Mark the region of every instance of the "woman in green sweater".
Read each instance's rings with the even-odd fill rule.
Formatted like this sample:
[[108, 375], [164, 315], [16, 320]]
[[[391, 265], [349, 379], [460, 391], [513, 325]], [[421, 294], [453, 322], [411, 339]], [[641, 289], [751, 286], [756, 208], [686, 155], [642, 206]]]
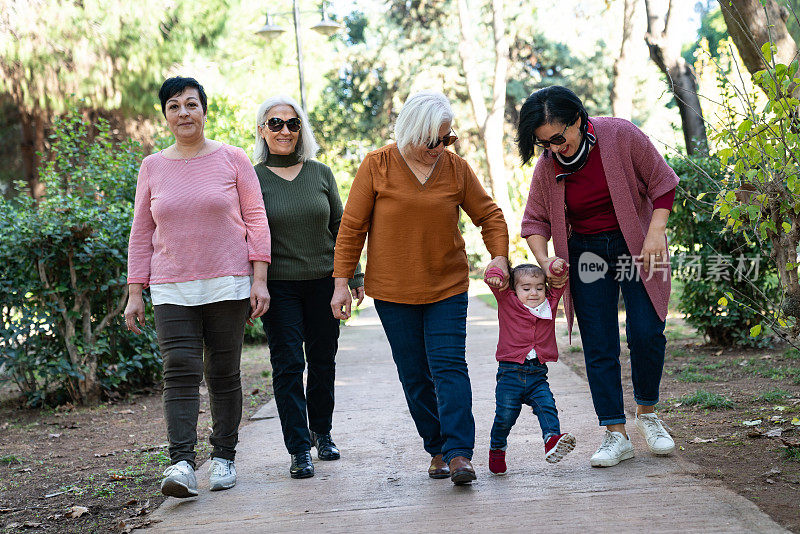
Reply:
[[[268, 341], [273, 372], [273, 388], [286, 447], [291, 456], [290, 477], [305, 478], [315, 475], [309, 449], [316, 446], [319, 460], [336, 460], [341, 456], [330, 435], [334, 402], [335, 357], [338, 347], [339, 321], [332, 316], [330, 301], [334, 290], [333, 269], [334, 247], [343, 210], [337, 186], [331, 169], [313, 158], [319, 149], [305, 113], [293, 98], [281, 95], [268, 99], [260, 105], [256, 114], [255, 167], [269, 219], [272, 243], [272, 259], [268, 280], [271, 302], [269, 310], [262, 318]], [[360, 303], [364, 295], [362, 274], [358, 271], [350, 283], [353, 298]], [[303, 391], [303, 375], [306, 360], [308, 364], [307, 388]]]

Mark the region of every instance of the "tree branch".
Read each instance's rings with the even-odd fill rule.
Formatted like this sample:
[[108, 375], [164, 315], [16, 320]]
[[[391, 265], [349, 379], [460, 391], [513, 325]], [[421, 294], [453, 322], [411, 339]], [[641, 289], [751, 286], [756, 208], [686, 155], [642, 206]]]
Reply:
[[122, 294], [115, 307], [105, 315], [94, 330], [93, 334], [95, 338], [106, 328], [110, 321], [124, 310], [127, 301], [128, 293], [128, 287], [126, 283]]

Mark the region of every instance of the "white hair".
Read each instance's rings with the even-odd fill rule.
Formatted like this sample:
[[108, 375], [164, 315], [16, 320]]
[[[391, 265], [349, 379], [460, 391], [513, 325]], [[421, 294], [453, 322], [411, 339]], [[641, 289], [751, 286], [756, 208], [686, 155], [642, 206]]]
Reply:
[[255, 118], [255, 143], [253, 157], [257, 164], [266, 161], [269, 154], [269, 149], [265, 140], [259, 133], [259, 126], [266, 128], [267, 115], [272, 108], [279, 105], [287, 105], [292, 107], [301, 121], [301, 127], [295, 151], [303, 162], [313, 158], [320, 148], [311, 129], [308, 117], [297, 102], [292, 98], [286, 95], [276, 95], [265, 100], [258, 108]]
[[408, 145], [425, 145], [438, 139], [441, 126], [446, 122], [452, 122], [454, 115], [448, 99], [444, 94], [434, 91], [421, 91], [410, 96], [405, 102], [396, 121], [394, 130], [397, 146], [401, 149]]

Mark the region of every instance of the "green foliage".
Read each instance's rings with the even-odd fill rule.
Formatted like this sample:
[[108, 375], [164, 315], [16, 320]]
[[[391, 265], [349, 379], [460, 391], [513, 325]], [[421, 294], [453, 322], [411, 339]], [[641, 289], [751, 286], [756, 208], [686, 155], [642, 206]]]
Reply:
[[722, 395], [704, 390], [701, 389], [692, 394], [688, 394], [683, 396], [679, 399], [682, 404], [708, 409], [729, 409], [734, 407], [734, 403], [728, 398]]
[[701, 15], [701, 24], [698, 30], [698, 39], [693, 42], [685, 44], [681, 54], [688, 64], [692, 65], [695, 61], [695, 55], [700, 48], [700, 41], [705, 38], [712, 57], [718, 57], [718, 49], [720, 42], [728, 36], [727, 26], [723, 17], [721, 9], [716, 1], [711, 1], [704, 5], [698, 4]]
[[[218, 141], [244, 149], [248, 155], [252, 155], [255, 132], [254, 120], [250, 115], [245, 113], [237, 103], [228, 97], [222, 96], [209, 96], [207, 112], [207, 121], [204, 128], [204, 134], [206, 138]], [[154, 150], [164, 150], [175, 142], [173, 135], [168, 129], [165, 121], [160, 123], [157, 129], [154, 141]]]
[[754, 400], [758, 402], [780, 402], [792, 396], [788, 391], [781, 389], [776, 388], [769, 391], [760, 394], [754, 397]]
[[787, 446], [784, 453], [784, 457], [789, 460], [800, 462], [800, 447], [794, 446]]
[[19, 457], [12, 454], [0, 457], [0, 463], [10, 467], [16, 465], [22, 465], [26, 458]]
[[[763, 108], [757, 108], [748, 94], [741, 95], [745, 111], [743, 115], [730, 113], [727, 125], [718, 131], [715, 138], [719, 146], [718, 157], [728, 165], [730, 175], [722, 184], [716, 196], [715, 213], [733, 233], [741, 236], [748, 242], [758, 242], [762, 248], [771, 248], [771, 257], [780, 279], [782, 296], [779, 305], [773, 301], [765, 304], [774, 306], [768, 322], [773, 329], [785, 331], [794, 338], [800, 333], [800, 286], [798, 282], [797, 248], [800, 243], [800, 121], [798, 91], [797, 86], [800, 82], [797, 59], [787, 66], [773, 61], [774, 44], [767, 42], [760, 50], [768, 68], [753, 75], [753, 82], [759, 85], [766, 95], [767, 101]], [[758, 335], [760, 327], [752, 333]]]
[[160, 360], [153, 330], [148, 328], [140, 338], [127, 331], [121, 316], [127, 294], [125, 272], [127, 248], [140, 155], [138, 148], [132, 144], [114, 145], [107, 123], [101, 120], [94, 128], [83, 124], [80, 113], [74, 111], [65, 118], [56, 120], [51, 160], [41, 174], [47, 195], [37, 205], [25, 195], [13, 200], [3, 200], [0, 207], [0, 335], [5, 341], [0, 347], [0, 379], [12, 380], [33, 406], [42, 404], [50, 393], [56, 392], [55, 401], [91, 402], [98, 399], [101, 390], [118, 391], [152, 384], [160, 375]]
[[491, 293], [487, 293], [483, 294], [478, 294], [477, 296], [479, 300], [480, 300], [489, 306], [496, 309], [498, 305], [495, 296]]
[[800, 359], [800, 352], [797, 348], [791, 347], [784, 352], [783, 357], [790, 359]]
[[[679, 191], [670, 219], [670, 244], [677, 249], [672, 258], [675, 279], [680, 279], [678, 309], [686, 314], [686, 322], [705, 336], [712, 344], [724, 346], [762, 346], [769, 343], [768, 337], [750, 337], [750, 328], [760, 322], [760, 312], [765, 297], [772, 299], [777, 298], [777, 285], [774, 269], [770, 269], [765, 257], [761, 257], [764, 251], [741, 235], [720, 231], [721, 223], [713, 218], [713, 206], [702, 198], [710, 191], [716, 191], [726, 180], [725, 169], [715, 157], [689, 157], [682, 156], [668, 158], [668, 162], [680, 177]], [[757, 260], [759, 268], [757, 275], [752, 269]], [[742, 265], [741, 275], [734, 269]], [[713, 274], [717, 268], [720, 276]], [[729, 259], [731, 264], [723, 265]]]
[[65, 112], [79, 99], [85, 99], [92, 109], [120, 109], [129, 114], [155, 115], [152, 97], [158, 90], [168, 68], [181, 60], [189, 50], [211, 47], [226, 25], [229, 1], [213, 0], [199, 3], [188, 0], [175, 0], [167, 3], [150, 0], [135, 2], [106, 2], [99, 0], [85, 0], [81, 2], [65, 2], [58, 0], [44, 0], [35, 2], [15, 2], [12, 9], [3, 8], [0, 19], [0, 88], [12, 94], [21, 110], [45, 110], [57, 113]]
[[266, 334], [263, 328], [260, 320], [256, 320], [251, 324], [245, 324], [244, 339], [245, 343], [258, 344], [264, 344], [267, 340]]
[[245, 114], [238, 104], [225, 96], [214, 96], [209, 98], [207, 115], [208, 119], [204, 132], [207, 138], [223, 142], [244, 149], [248, 155], [253, 154], [255, 131], [254, 119], [249, 113]]
[[379, 66], [373, 67], [356, 57], [351, 64], [340, 70], [332, 72], [328, 77], [328, 85], [323, 89], [320, 100], [310, 114], [310, 120], [323, 154], [318, 158], [331, 167], [345, 199], [361, 161], [368, 152], [387, 143], [390, 137], [390, 114], [386, 108], [390, 106], [389, 91], [383, 67]]
[[678, 381], [687, 382], [702, 382], [713, 381], [714, 377], [708, 374], [699, 372], [693, 367], [689, 367], [681, 370], [675, 377]]

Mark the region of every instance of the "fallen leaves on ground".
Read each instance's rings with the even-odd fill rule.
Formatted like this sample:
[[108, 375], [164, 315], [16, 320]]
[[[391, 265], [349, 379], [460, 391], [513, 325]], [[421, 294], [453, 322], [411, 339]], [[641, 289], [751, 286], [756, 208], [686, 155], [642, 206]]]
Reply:
[[118, 530], [124, 534], [128, 534], [134, 530], [146, 527], [155, 522], [149, 518], [127, 518], [120, 521], [117, 526]]
[[77, 518], [89, 513], [89, 508], [82, 506], [76, 506], [71, 507], [69, 511], [66, 513], [64, 517], [71, 518]]
[[697, 443], [695, 444], [703, 443], [707, 443], [716, 442], [718, 438], [708, 438], [706, 439], [698, 437], [694, 437], [690, 442], [691, 443]]

